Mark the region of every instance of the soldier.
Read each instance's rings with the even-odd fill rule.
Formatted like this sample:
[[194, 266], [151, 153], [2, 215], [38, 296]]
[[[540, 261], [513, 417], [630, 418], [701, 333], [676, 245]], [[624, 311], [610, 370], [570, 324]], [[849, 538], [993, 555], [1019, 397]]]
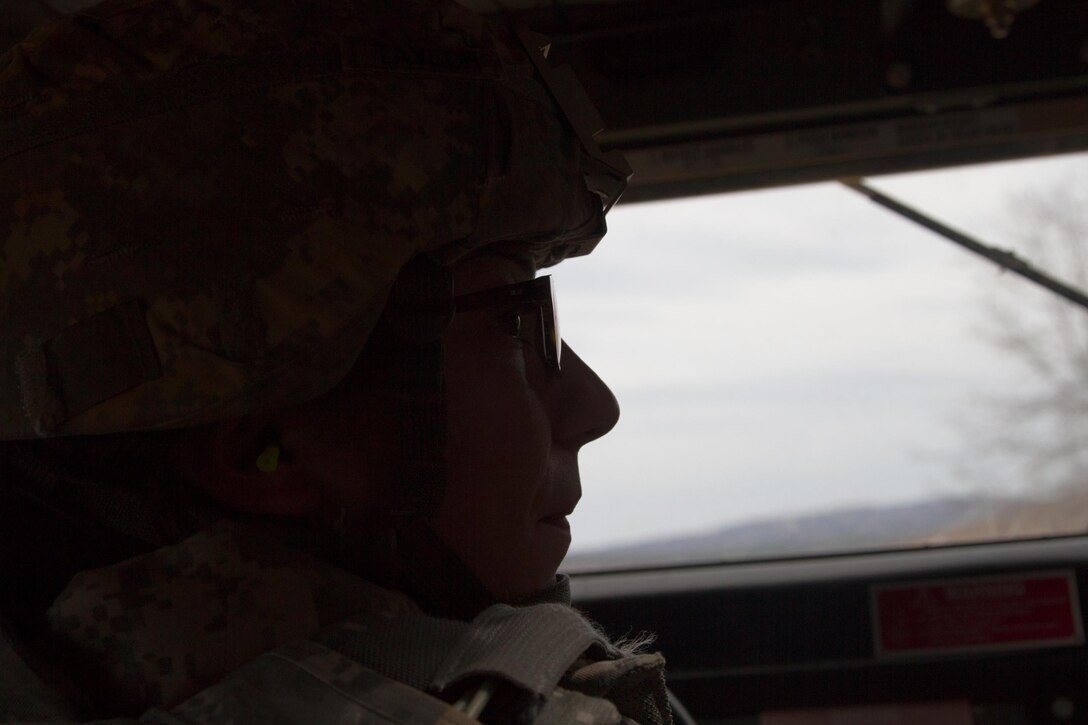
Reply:
[[566, 519], [580, 496], [576, 452], [613, 426], [619, 413], [610, 391], [560, 339], [551, 282], [536, 270], [593, 248], [629, 173], [620, 156], [602, 153], [593, 140], [593, 115], [571, 80], [550, 68], [538, 36], [486, 23], [453, 4], [346, 0], [110, 0], [44, 26], [4, 57], [0, 71], [0, 415], [4, 593], [0, 637], [0, 717], [3, 721], [232, 722], [669, 722], [660, 657], [613, 644], [570, 608], [564, 580], [555, 575], [570, 539]]

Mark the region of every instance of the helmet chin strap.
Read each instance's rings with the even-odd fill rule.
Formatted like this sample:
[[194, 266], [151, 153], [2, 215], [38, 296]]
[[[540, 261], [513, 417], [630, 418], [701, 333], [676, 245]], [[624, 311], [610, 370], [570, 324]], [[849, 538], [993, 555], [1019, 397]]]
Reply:
[[434, 531], [427, 519], [419, 518], [402, 523], [396, 530], [394, 558], [399, 578], [399, 588], [429, 614], [452, 619], [469, 620], [498, 601], [464, 562]]
[[433, 530], [429, 522], [441, 507], [446, 483], [446, 413], [444, 387], [442, 337], [453, 316], [454, 285], [450, 269], [422, 255], [405, 266], [392, 289], [382, 323], [382, 333], [395, 341], [397, 362], [390, 383], [402, 404], [396, 489], [388, 529], [386, 582], [404, 591], [432, 615], [468, 620], [497, 601], [473, 572]]
[[397, 489], [391, 514], [397, 519], [410, 520], [436, 513], [441, 504], [445, 486], [446, 465], [445, 461], [446, 419], [443, 366], [442, 337], [453, 316], [453, 279], [449, 269], [436, 263], [426, 256], [419, 256], [406, 265], [391, 290], [380, 333], [394, 344], [397, 363], [391, 371], [391, 387], [403, 405], [399, 429], [399, 459], [397, 469]]

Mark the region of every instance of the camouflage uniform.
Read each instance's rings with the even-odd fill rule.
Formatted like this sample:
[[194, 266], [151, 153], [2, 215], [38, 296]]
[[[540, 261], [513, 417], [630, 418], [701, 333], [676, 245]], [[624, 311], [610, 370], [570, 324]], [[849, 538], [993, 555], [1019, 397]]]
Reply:
[[[477, 722], [439, 697], [489, 683], [495, 687], [497, 712], [486, 713], [488, 722], [511, 722], [528, 712], [539, 723], [668, 723], [660, 655], [623, 655], [567, 605], [555, 601], [515, 608], [496, 604], [468, 623], [425, 616], [412, 601], [275, 542], [257, 530], [222, 523], [181, 543], [114, 566], [78, 575], [49, 611], [50, 628], [67, 644], [76, 668], [99, 672], [97, 700], [107, 699], [118, 711], [145, 712], [139, 723], [309, 722], [460, 723]], [[0, 639], [0, 718], [4, 722], [76, 722], [79, 703], [65, 700], [39, 680], [15, 654], [10, 644]]]
[[[601, 153], [593, 141], [594, 118], [573, 101], [569, 78], [550, 75], [536, 37], [488, 24], [455, 5], [408, 0], [110, 0], [46, 24], [0, 59], [0, 440], [189, 427], [314, 399], [342, 379], [366, 343], [401, 267], [422, 253], [444, 264], [491, 243], [516, 243], [542, 266], [591, 250], [604, 231], [603, 211], [615, 198], [608, 186], [629, 174], [620, 158]], [[492, 723], [535, 714], [540, 722], [667, 722], [659, 656], [622, 654], [564, 604], [488, 608], [469, 624], [426, 616], [409, 600], [244, 529], [226, 524], [133, 560], [78, 575], [49, 611], [49, 624], [80, 684], [62, 696], [39, 678], [0, 630], [0, 717], [7, 721], [76, 721], [89, 690], [142, 722], [469, 722], [474, 692], [495, 698], [483, 715]], [[463, 691], [467, 698], [462, 710], [447, 703]]]

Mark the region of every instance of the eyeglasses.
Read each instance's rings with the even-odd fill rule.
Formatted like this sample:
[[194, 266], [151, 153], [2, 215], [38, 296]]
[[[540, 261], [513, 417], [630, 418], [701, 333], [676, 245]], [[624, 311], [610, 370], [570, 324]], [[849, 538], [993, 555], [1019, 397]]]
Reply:
[[537, 346], [547, 367], [556, 373], [560, 372], [561, 339], [555, 302], [554, 287], [550, 274], [526, 281], [466, 294], [454, 298], [454, 314], [488, 308], [508, 307], [518, 312], [537, 310], [540, 334]]

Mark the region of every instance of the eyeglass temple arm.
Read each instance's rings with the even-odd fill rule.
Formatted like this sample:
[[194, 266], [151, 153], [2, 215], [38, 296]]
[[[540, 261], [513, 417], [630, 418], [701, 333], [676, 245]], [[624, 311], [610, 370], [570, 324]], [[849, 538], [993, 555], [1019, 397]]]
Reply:
[[531, 285], [520, 284], [494, 289], [490, 289], [454, 297], [455, 312], [463, 312], [508, 304], [532, 304], [546, 301], [549, 296], [549, 289], [548, 276], [533, 279]]

